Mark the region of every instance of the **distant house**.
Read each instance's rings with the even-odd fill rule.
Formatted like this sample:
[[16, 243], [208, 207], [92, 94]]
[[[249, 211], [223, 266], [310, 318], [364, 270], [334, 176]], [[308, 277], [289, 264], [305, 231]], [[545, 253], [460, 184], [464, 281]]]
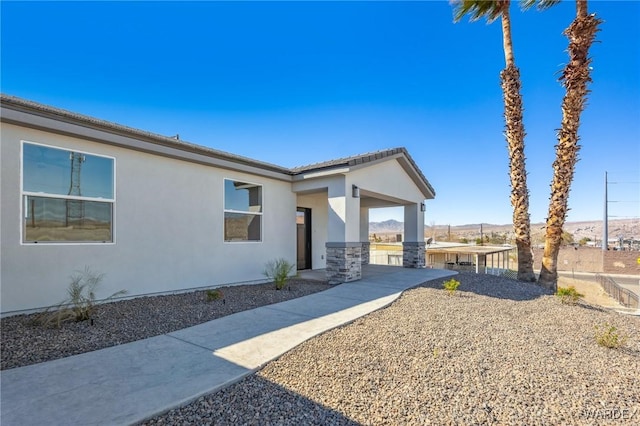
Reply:
[[70, 275], [86, 266], [106, 274], [99, 298], [124, 288], [133, 296], [231, 284], [264, 282], [263, 269], [267, 261], [282, 257], [297, 265], [297, 269], [325, 269], [332, 284], [361, 279], [362, 264], [368, 263], [368, 216], [370, 207], [404, 206], [404, 267], [424, 267], [424, 200], [435, 197], [434, 190], [404, 147], [290, 169], [165, 137], [2, 94], [1, 100], [1, 206], [0, 215], [1, 249], [1, 314], [7, 314], [49, 306], [64, 298]]

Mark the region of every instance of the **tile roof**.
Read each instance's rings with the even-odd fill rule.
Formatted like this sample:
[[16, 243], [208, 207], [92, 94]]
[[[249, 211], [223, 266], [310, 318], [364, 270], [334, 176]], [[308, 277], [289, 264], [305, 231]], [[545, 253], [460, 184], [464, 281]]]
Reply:
[[394, 155], [400, 153], [408, 154], [405, 148], [401, 147], [398, 148], [388, 149], [361, 154], [312, 164], [308, 165], [295, 167], [290, 170], [296, 174], [302, 173], [314, 170], [319, 170], [337, 167], [352, 166], [373, 161]]
[[420, 181], [435, 195], [435, 191], [406, 149], [402, 147], [383, 150], [291, 168], [291, 169], [195, 144], [179, 140], [173, 137], [169, 137], [149, 132], [84, 115], [13, 96], [0, 94], [0, 104], [4, 107], [49, 116], [61, 121], [67, 121], [109, 132], [142, 139], [154, 143], [175, 148], [180, 150], [197, 153], [216, 158], [293, 176], [313, 171], [327, 170], [340, 167], [349, 167], [372, 162], [395, 156], [403, 156], [408, 162]]
[[291, 174], [290, 170], [284, 167], [215, 149], [183, 141], [178, 139], [149, 132], [84, 115], [13, 96], [1, 94], [0, 99], [1, 106], [9, 106], [16, 109], [38, 112], [63, 120], [69, 120], [110, 132], [127, 135], [163, 145], [186, 151], [194, 152], [237, 163], [256, 167], [285, 174]]
[[435, 196], [435, 191], [404, 146], [382, 150], [346, 157], [308, 165], [295, 167], [290, 170], [296, 175], [312, 171], [327, 170], [340, 167], [350, 167], [375, 161], [394, 156], [400, 155], [404, 156], [415, 171], [418, 176]]

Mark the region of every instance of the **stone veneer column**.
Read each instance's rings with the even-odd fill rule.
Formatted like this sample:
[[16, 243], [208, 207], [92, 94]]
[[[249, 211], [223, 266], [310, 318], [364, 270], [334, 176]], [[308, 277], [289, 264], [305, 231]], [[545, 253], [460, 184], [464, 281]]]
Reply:
[[362, 245], [361, 252], [361, 264], [364, 265], [368, 265], [370, 262], [370, 247], [371, 243], [367, 241], [368, 242], [362, 242], [361, 245]]
[[326, 242], [326, 273], [329, 284], [338, 284], [357, 280], [361, 279], [361, 263], [362, 243], [358, 242]]
[[403, 267], [408, 268], [423, 268], [426, 266], [425, 255], [425, 250], [426, 246], [425, 242], [403, 242]]

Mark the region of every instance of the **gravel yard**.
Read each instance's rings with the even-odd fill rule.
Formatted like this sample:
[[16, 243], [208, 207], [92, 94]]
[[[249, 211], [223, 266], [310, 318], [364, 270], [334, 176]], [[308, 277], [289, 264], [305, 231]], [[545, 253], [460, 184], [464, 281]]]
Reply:
[[[442, 288], [443, 278], [409, 290], [388, 307], [312, 339], [265, 366], [262, 370], [219, 392], [202, 397], [188, 405], [147, 421], [146, 425], [188, 425], [217, 424], [290, 425], [471, 424], [584, 425], [640, 423], [640, 317], [626, 316], [583, 302], [575, 306], [564, 305], [536, 285], [485, 275], [461, 274], [456, 277], [461, 283], [458, 293], [450, 297]], [[275, 291], [272, 284], [223, 288], [224, 299], [207, 303], [205, 292], [131, 299], [97, 306], [93, 326], [89, 322], [64, 324], [61, 329], [46, 329], [28, 324], [32, 316], [2, 318], [2, 370], [72, 355], [166, 333], [240, 311], [328, 289], [327, 283], [295, 280], [289, 290]], [[612, 325], [629, 338], [622, 349], [607, 349], [595, 343], [595, 326]]]
[[[310, 340], [265, 366], [261, 371], [222, 391], [201, 398], [191, 404], [148, 421], [149, 425], [326, 424], [396, 425], [401, 424], [498, 424], [557, 425], [640, 424], [640, 318], [622, 315], [583, 303], [576, 306], [562, 305], [557, 299], [535, 285], [484, 275], [462, 274], [457, 277], [462, 283], [456, 296], [449, 296], [441, 289], [442, 279], [429, 282], [406, 292], [390, 306]], [[599, 346], [595, 339], [595, 326], [612, 325], [629, 338], [623, 349], [610, 349]]]
[[0, 319], [2, 347], [0, 353], [1, 358], [0, 369], [4, 370], [56, 359], [130, 342], [171, 332], [238, 312], [303, 296], [324, 290], [330, 287], [327, 283], [310, 280], [292, 279], [283, 290], [277, 291], [273, 284], [247, 285], [220, 288], [224, 299], [208, 302], [205, 291], [200, 291], [171, 295], [138, 298], [97, 305], [94, 315], [93, 325], [88, 321], [76, 323], [72, 322], [64, 323], [60, 329], [52, 328], [45, 328], [31, 324], [36, 314], [14, 316]]

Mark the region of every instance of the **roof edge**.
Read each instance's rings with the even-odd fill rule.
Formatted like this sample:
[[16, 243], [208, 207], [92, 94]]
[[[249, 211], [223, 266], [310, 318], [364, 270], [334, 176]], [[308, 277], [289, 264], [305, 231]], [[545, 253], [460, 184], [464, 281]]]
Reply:
[[296, 167], [291, 169], [294, 176], [312, 172], [327, 171], [334, 169], [341, 169], [347, 167], [366, 166], [366, 164], [396, 158], [402, 158], [406, 159], [406, 165], [403, 165], [406, 171], [411, 173], [414, 178], [414, 182], [419, 186], [423, 186], [423, 192], [426, 198], [434, 198], [436, 193], [434, 189], [411, 156], [405, 147], [397, 147], [337, 159], [319, 163]]
[[[126, 126], [112, 122], [31, 101], [15, 96], [0, 93], [0, 107], [15, 111], [19, 113], [29, 114], [118, 136], [122, 136], [159, 146], [215, 159], [246, 167], [253, 168], [291, 178], [302, 174], [311, 172], [330, 171], [337, 168], [364, 166], [370, 163], [396, 158], [404, 158], [407, 163], [401, 162], [403, 167], [422, 191], [426, 198], [435, 198], [435, 191], [405, 147], [399, 147], [356, 155], [294, 168], [288, 168], [192, 143]], [[14, 122], [24, 125], [30, 125], [26, 120], [12, 120], [2, 114], [0, 120], [7, 122]]]
[[[145, 131], [108, 121], [31, 101], [18, 97], [4, 94], [0, 94], [0, 106], [19, 111], [55, 119], [61, 121], [111, 133], [143, 140], [155, 144], [217, 158], [246, 166], [251, 166], [277, 173], [292, 175], [291, 170], [281, 166], [218, 150], [150, 132]], [[4, 117], [0, 117], [4, 121]]]

